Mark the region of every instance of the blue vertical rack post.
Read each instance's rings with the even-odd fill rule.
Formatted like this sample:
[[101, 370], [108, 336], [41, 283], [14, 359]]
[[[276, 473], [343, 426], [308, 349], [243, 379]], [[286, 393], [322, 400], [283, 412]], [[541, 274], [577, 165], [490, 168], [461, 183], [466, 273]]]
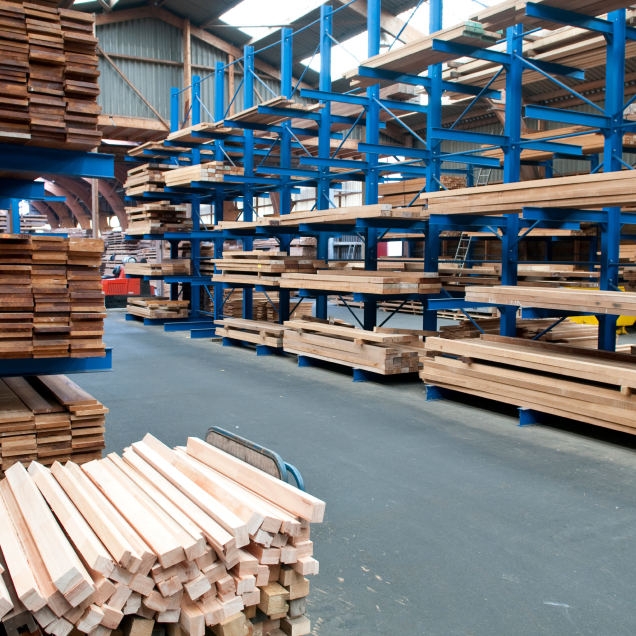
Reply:
[[[245, 110], [254, 107], [254, 47], [244, 46], [244, 65], [243, 106]], [[246, 128], [244, 134], [243, 164], [245, 176], [254, 177], [254, 131]], [[249, 182], [244, 185], [243, 202], [243, 220], [249, 222], [253, 220], [253, 203], [254, 199], [252, 186]], [[243, 291], [243, 319], [253, 319], [253, 289], [246, 287]], [[244, 237], [243, 242], [244, 251], [249, 251], [253, 249], [253, 237]]]

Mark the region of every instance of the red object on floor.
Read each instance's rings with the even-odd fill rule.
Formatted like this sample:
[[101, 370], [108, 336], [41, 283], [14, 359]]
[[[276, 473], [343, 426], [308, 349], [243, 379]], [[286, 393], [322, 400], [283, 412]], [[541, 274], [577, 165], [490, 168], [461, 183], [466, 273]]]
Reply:
[[124, 267], [121, 267], [119, 278], [106, 279], [102, 279], [102, 287], [105, 295], [140, 295], [140, 278], [125, 278], [125, 274]]

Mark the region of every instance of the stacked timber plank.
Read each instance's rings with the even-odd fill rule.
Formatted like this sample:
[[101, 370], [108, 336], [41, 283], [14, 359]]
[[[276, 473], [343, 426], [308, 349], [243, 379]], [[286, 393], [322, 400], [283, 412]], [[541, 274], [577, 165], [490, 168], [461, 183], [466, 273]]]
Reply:
[[284, 322], [283, 347], [285, 352], [314, 358], [384, 375], [393, 375], [417, 372], [419, 368], [419, 356], [424, 354], [423, 338], [417, 331], [384, 329], [380, 331], [368, 331], [355, 328], [351, 325], [339, 324], [330, 324], [314, 319], [307, 319]]
[[128, 177], [124, 185], [126, 191], [126, 195], [132, 197], [137, 195], [141, 195], [145, 192], [164, 192], [163, 188], [165, 184], [164, 175], [166, 171], [176, 169], [175, 165], [160, 163], [149, 163], [135, 167], [127, 172]]
[[421, 207], [394, 210], [390, 204], [376, 204], [372, 205], [353, 206], [323, 210], [317, 210], [294, 212], [288, 215], [261, 217], [255, 221], [250, 222], [234, 221], [221, 221], [214, 229], [230, 229], [255, 227], [263, 225], [288, 226], [296, 226], [307, 223], [333, 223], [354, 225], [357, 218], [388, 218], [411, 219], [415, 220], [427, 217], [426, 213], [421, 212]]
[[225, 176], [235, 176], [244, 174], [243, 168], [234, 166], [222, 161], [213, 161], [207, 163], [177, 168], [164, 174], [165, 184], [168, 187], [184, 186], [189, 187], [192, 182], [226, 182]]
[[125, 258], [130, 257], [139, 262], [143, 259], [154, 262], [156, 259], [156, 246], [155, 241], [126, 239], [125, 233], [121, 231], [103, 232], [102, 237], [104, 241], [105, 249], [102, 255], [102, 260], [101, 271], [103, 276], [112, 276], [114, 268], [122, 264]]
[[165, 232], [188, 232], [192, 230], [192, 218], [186, 218], [186, 205], [171, 205], [169, 201], [159, 201], [151, 203], [146, 203], [137, 207], [127, 207], [126, 212], [129, 224], [126, 233], [131, 235], [152, 234], [161, 234]]
[[[42, 214], [32, 213], [20, 216], [20, 228], [22, 232], [36, 230], [41, 230], [45, 229], [49, 222], [46, 216]], [[5, 233], [9, 233], [9, 216], [7, 211], [0, 211], [0, 232]]]
[[315, 274], [281, 274], [280, 288], [327, 290], [387, 295], [394, 294], [432, 294], [441, 292], [441, 283], [437, 273], [417, 272], [363, 271], [347, 269], [340, 270], [331, 269], [319, 271]]
[[[417, 178], [379, 184], [378, 193], [380, 197], [380, 203], [389, 204], [395, 207], [401, 207], [413, 204], [418, 209], [420, 204], [418, 200], [419, 195], [426, 187], [426, 178]], [[448, 190], [454, 190], [466, 187], [466, 177], [462, 175], [445, 174], [440, 177], [441, 184]]]
[[226, 319], [214, 321], [216, 325], [221, 325], [216, 330], [216, 335], [223, 337], [259, 345], [264, 345], [276, 348], [283, 348], [283, 333], [286, 329], [285, 326], [258, 320], [248, 320], [237, 318], [226, 318]]
[[579, 175], [568, 177], [505, 184], [489, 185], [473, 188], [421, 194], [420, 198], [428, 203], [428, 213], [451, 214], [482, 214], [497, 215], [509, 213], [519, 213], [526, 207], [578, 208], [593, 209], [615, 206], [634, 206], [635, 171], [624, 171], [611, 173]]
[[94, 16], [86, 13], [64, 9], [42, 3], [17, 3], [1, 2], [0, 13], [3, 23], [0, 33], [0, 49], [3, 54], [0, 83], [0, 141], [7, 143], [84, 150], [89, 150], [99, 145], [102, 133], [97, 130], [97, 118], [102, 109], [95, 103], [99, 92], [96, 50], [97, 40], [93, 35]]
[[[233, 283], [250, 283], [277, 286], [280, 282], [280, 278], [284, 273], [301, 274], [315, 274], [319, 267], [325, 267], [325, 262], [289, 255], [285, 252], [269, 251], [233, 251], [224, 254], [222, 259], [210, 259], [201, 264], [201, 274], [208, 273], [213, 274], [213, 281]], [[219, 271], [223, 273], [214, 273], [215, 267]]]
[[142, 263], [132, 262], [126, 263], [125, 268], [126, 274], [138, 276], [161, 276], [184, 275], [191, 275], [192, 271], [192, 263], [191, 259], [166, 259], [159, 263]]
[[[208, 627], [217, 636], [277, 633], [309, 635], [311, 628], [305, 614], [310, 583], [306, 576], [318, 573], [318, 562], [314, 558], [309, 524], [323, 522], [325, 503], [196, 438], [188, 438], [187, 447], [170, 448], [148, 434], [142, 442], [134, 443], [120, 456], [111, 453], [107, 458], [82, 465], [55, 462], [50, 469], [35, 461], [26, 469], [19, 463], [10, 468], [0, 486], [0, 546], [17, 599], [30, 611], [44, 632], [60, 636], [68, 636], [72, 630], [97, 636], [108, 636], [128, 617], [137, 616], [160, 623], [178, 625], [188, 636], [204, 636]], [[8, 606], [0, 587], [0, 609]]]
[[7, 377], [0, 381], [0, 475], [18, 461], [27, 464], [33, 460], [48, 465], [56, 461], [73, 461], [79, 464], [101, 458], [101, 452], [105, 447], [104, 438], [105, 416], [108, 411], [103, 405], [65, 376], [32, 376], [28, 377]]
[[489, 304], [512, 305], [523, 307], [534, 307], [565, 310], [586, 313], [615, 315], [636, 316], [636, 293], [630, 292], [620, 292], [597, 290], [578, 290], [562, 288], [556, 289], [533, 288], [509, 286], [485, 287], [468, 288], [466, 292], [466, 300], [473, 302], [483, 302]]
[[[263, 322], [279, 323], [279, 296], [277, 291], [268, 291], [266, 295], [264, 292], [252, 292], [252, 315], [255, 320]], [[243, 294], [240, 290], [224, 289], [224, 301], [222, 312], [224, 318], [243, 318]], [[295, 299], [290, 299], [290, 318], [299, 318], [306, 315], [311, 315], [313, 310], [313, 303], [309, 301], [299, 301]], [[203, 308], [211, 313], [214, 311], [214, 300], [202, 289]]]
[[99, 269], [104, 242], [98, 240], [32, 235], [4, 235], [0, 241], [0, 358], [103, 357], [105, 346], [102, 341], [104, 312], [104, 297]]
[[[232, 122], [246, 122], [264, 125], [276, 125], [288, 120], [294, 118], [294, 111], [301, 111], [300, 114], [310, 112], [314, 112], [323, 108], [325, 104], [317, 104], [309, 105], [293, 101], [283, 97], [276, 97], [258, 105], [245, 110], [227, 118], [225, 121]], [[274, 114], [259, 112], [259, 106], [273, 108], [290, 110], [289, 114]]]
[[[569, 344], [581, 347], [596, 348], [598, 343], [598, 325], [580, 324], [567, 319], [540, 337], [540, 341]], [[496, 335], [500, 333], [500, 318], [491, 318], [489, 319], [478, 319], [473, 322], [469, 320], [463, 320], [457, 325], [448, 325], [440, 327], [440, 337], [455, 340], [470, 338], [479, 338], [482, 333]], [[534, 339], [554, 324], [555, 319], [517, 319], [516, 324], [516, 337], [526, 339]]]
[[128, 313], [144, 318], [159, 319], [186, 318], [189, 314], [190, 301], [173, 301], [163, 297], [152, 296], [154, 297], [141, 297], [129, 298], [127, 301], [127, 309]]
[[634, 414], [636, 407], [634, 388], [636, 384], [636, 356], [625, 353], [614, 353], [565, 345], [486, 335], [478, 339], [466, 339], [459, 342], [438, 338], [426, 338], [427, 356], [420, 376], [425, 383], [536, 410], [550, 414], [631, 433], [636, 433]]

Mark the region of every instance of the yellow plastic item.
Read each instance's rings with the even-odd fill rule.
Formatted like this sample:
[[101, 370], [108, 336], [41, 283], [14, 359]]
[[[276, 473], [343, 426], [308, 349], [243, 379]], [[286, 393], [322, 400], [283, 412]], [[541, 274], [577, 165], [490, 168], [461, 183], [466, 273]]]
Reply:
[[[628, 316], [619, 316], [617, 320], [617, 335], [622, 335], [627, 334], [625, 327], [628, 326], [633, 326], [636, 322], [636, 317]], [[598, 320], [593, 316], [574, 316], [569, 318], [571, 321], [581, 324], [585, 324], [598, 325]], [[591, 292], [600, 291], [587, 288], [571, 288], [574, 289], [584, 289]], [[622, 286], [618, 288], [623, 292], [626, 290]]]

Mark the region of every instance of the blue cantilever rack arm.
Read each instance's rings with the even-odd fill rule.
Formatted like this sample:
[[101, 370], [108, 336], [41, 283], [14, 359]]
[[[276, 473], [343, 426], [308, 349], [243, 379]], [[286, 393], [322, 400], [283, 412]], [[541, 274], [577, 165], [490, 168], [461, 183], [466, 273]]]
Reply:
[[251, 441], [219, 427], [211, 427], [206, 434], [206, 442], [254, 466], [255, 464], [247, 457], [238, 455], [229, 448], [224, 443], [220, 446], [219, 441], [225, 441], [242, 447], [248, 450], [259, 454], [271, 461], [273, 466], [278, 473], [277, 477], [287, 483], [287, 470], [293, 475], [298, 487], [301, 491], [305, 491], [304, 482], [300, 473], [296, 467], [286, 462], [275, 452]]

